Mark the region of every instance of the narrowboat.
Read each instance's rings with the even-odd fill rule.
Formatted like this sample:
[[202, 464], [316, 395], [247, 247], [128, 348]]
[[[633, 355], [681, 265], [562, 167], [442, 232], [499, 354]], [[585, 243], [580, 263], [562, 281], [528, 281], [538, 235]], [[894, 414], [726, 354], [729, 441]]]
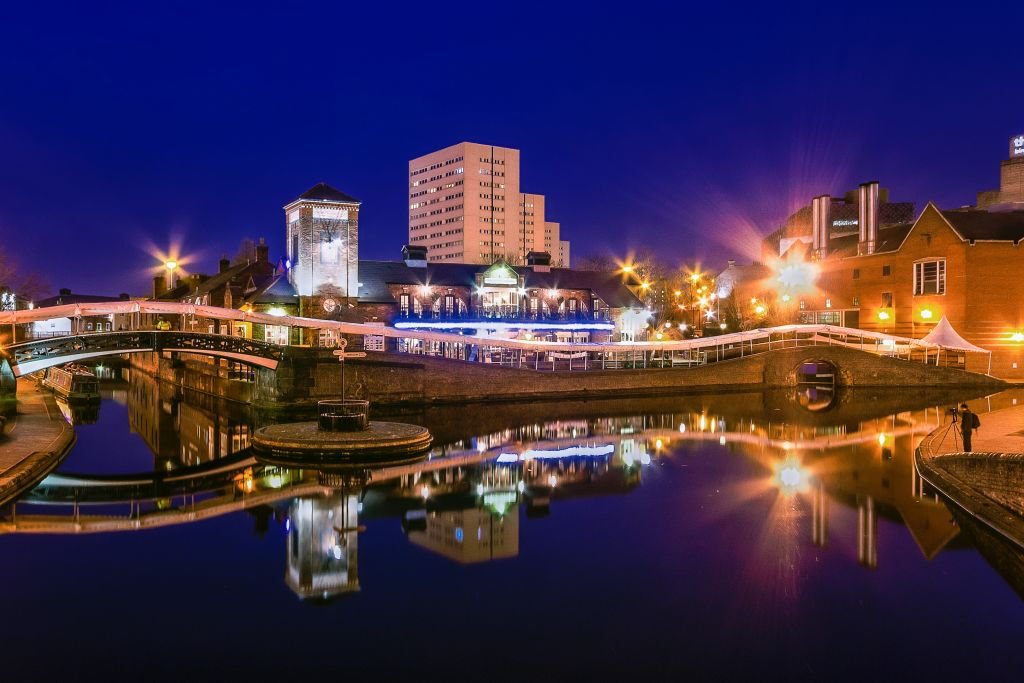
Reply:
[[67, 364], [62, 367], [53, 366], [47, 369], [43, 384], [52, 390], [58, 395], [70, 400], [100, 400], [99, 383], [94, 373], [84, 366], [73, 364]]

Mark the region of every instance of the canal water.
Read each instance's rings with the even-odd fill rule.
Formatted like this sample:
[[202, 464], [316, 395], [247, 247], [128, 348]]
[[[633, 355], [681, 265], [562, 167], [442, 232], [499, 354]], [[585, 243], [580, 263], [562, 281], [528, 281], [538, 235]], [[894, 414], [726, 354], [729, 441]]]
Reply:
[[[106, 381], [101, 405], [86, 410], [63, 407], [77, 424], [78, 444], [57, 471], [3, 513], [0, 548], [2, 670], [8, 680], [271, 678], [319, 675], [504, 680], [676, 678], [727, 680], [979, 680], [1022, 670], [1024, 623], [1020, 573], [977, 544], [913, 469], [913, 449], [923, 436], [946, 418], [941, 407], [968, 396], [924, 393], [745, 393], [608, 401], [439, 408], [392, 418], [425, 423], [438, 438], [427, 461], [336, 473], [261, 465], [247, 448], [258, 419], [243, 406], [134, 375], [129, 381]], [[1019, 391], [971, 400], [978, 413], [1024, 399]]]

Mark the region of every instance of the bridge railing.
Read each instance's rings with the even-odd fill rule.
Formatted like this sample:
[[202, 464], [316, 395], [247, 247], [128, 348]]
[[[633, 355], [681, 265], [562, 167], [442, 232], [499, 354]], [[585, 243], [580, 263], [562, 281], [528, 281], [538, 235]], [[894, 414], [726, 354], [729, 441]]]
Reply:
[[[0, 312], [0, 324], [18, 324], [59, 317], [137, 313], [151, 315], [176, 315], [333, 331], [337, 335], [356, 335], [392, 339], [391, 352], [442, 356], [470, 362], [492, 363], [501, 366], [532, 367], [536, 370], [579, 370], [700, 365], [791, 346], [828, 344], [849, 346], [877, 354], [938, 364], [941, 357], [964, 352], [915, 339], [857, 329], [820, 324], [802, 324], [744, 331], [703, 338], [675, 340], [597, 343], [555, 342], [470, 335], [438, 330], [400, 329], [361, 323], [269, 314], [176, 302], [140, 301], [57, 306], [45, 309]], [[246, 339], [242, 337], [202, 333], [177, 332], [176, 334], [217, 339]], [[104, 333], [92, 336], [98, 338], [127, 333]], [[74, 338], [88, 341], [90, 334]]]

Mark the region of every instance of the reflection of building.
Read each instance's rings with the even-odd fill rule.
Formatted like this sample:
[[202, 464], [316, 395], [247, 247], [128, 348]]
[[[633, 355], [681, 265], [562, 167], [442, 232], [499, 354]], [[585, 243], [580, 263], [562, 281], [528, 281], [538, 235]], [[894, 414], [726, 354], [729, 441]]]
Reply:
[[143, 372], [133, 372], [127, 395], [129, 423], [132, 430], [140, 435], [153, 452], [156, 470], [167, 470], [196, 465], [227, 456], [249, 446], [251, 433], [248, 416], [238, 405], [233, 406], [208, 394], [186, 390], [179, 396], [177, 387], [157, 379]]
[[425, 528], [409, 530], [408, 537], [410, 542], [461, 563], [473, 563], [518, 556], [519, 518], [515, 503], [507, 514], [499, 514], [489, 509], [480, 507], [453, 511], [427, 512], [424, 518]]
[[286, 584], [301, 598], [327, 599], [359, 589], [357, 558], [358, 500], [356, 495], [338, 492], [326, 497], [297, 498], [290, 504], [288, 518]]

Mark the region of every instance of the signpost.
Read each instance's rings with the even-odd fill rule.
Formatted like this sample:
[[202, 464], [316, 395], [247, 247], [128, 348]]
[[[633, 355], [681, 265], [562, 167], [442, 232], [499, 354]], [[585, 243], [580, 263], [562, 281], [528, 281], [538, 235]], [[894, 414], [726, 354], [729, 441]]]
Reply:
[[345, 360], [348, 358], [366, 358], [366, 352], [346, 352], [347, 340], [341, 337], [338, 341], [339, 350], [333, 351], [333, 355], [337, 356], [341, 366], [341, 385], [342, 401], [345, 401]]

